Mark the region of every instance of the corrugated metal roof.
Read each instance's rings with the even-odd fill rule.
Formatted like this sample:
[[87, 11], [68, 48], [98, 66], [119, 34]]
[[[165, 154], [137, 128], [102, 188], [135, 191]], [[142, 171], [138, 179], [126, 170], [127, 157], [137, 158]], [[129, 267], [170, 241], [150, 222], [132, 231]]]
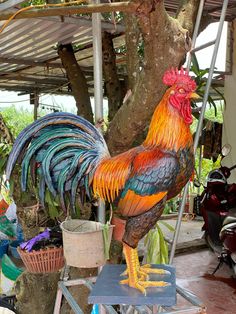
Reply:
[[[211, 16], [217, 20], [219, 19], [221, 12], [222, 5], [224, 1], [225, 0], [205, 0], [204, 7], [204, 11], [205, 13], [209, 13]], [[235, 19], [236, 17], [236, 1], [234, 0], [229, 0], [228, 8], [227, 10], [226, 19], [227, 21], [231, 21]], [[180, 0], [164, 0], [166, 8], [169, 12], [176, 12], [177, 9], [180, 3]]]
[[[66, 74], [57, 53], [57, 45], [60, 44], [72, 43], [78, 46], [76, 57], [86, 76], [91, 93], [93, 93], [93, 74], [92, 29], [91, 19], [88, 17], [77, 17], [54, 17], [13, 20], [0, 36], [0, 89], [20, 91], [28, 93], [34, 91], [37, 87], [39, 92], [70, 93]], [[124, 35], [120, 36], [124, 30], [124, 26], [102, 21], [102, 29], [120, 35], [114, 39], [115, 47], [120, 46], [124, 44]], [[205, 12], [209, 12], [215, 19], [218, 19], [223, 0], [205, 0]], [[177, 11], [180, 0], [165, 0], [165, 4], [169, 14]], [[229, 4], [227, 20], [233, 20], [236, 16], [236, 0], [229, 0]], [[117, 56], [118, 60], [119, 66], [124, 66], [124, 60], [123, 56]], [[5, 23], [1, 20], [0, 27]], [[19, 0], [14, 1], [19, 2]]]
[[[57, 52], [57, 45], [71, 43], [79, 47], [79, 51], [76, 55], [80, 65], [84, 68], [89, 84], [92, 79], [92, 26], [90, 18], [79, 17], [65, 17], [62, 19], [58, 17], [13, 20], [0, 36], [0, 89], [31, 91], [38, 87], [40, 91], [49, 90], [55, 90], [56, 87], [60, 87], [58, 92], [66, 93], [68, 92], [66, 75]], [[125, 30], [123, 26], [103, 21], [102, 24], [102, 29], [114, 33], [121, 33]], [[5, 23], [0, 22], [0, 27]]]

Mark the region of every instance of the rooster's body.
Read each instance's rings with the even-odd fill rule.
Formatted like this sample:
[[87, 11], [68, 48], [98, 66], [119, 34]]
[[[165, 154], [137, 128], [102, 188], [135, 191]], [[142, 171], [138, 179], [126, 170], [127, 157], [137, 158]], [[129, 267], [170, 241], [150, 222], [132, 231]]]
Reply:
[[106, 144], [101, 134], [96, 128], [83, 118], [66, 113], [59, 113], [51, 114], [40, 119], [24, 130], [20, 134], [15, 143], [8, 162], [7, 171], [7, 179], [11, 174], [12, 170], [19, 157], [23, 155], [22, 168], [22, 189], [26, 191], [28, 174], [28, 169], [31, 168], [31, 177], [34, 183], [39, 185], [40, 197], [43, 203], [46, 186], [55, 195], [60, 194], [61, 205], [65, 208], [64, 194], [69, 192], [72, 206], [73, 208], [77, 191], [85, 191], [88, 196], [94, 195], [110, 202], [116, 201], [118, 213], [127, 220], [125, 233], [123, 239], [128, 279], [121, 281], [144, 292], [146, 287], [165, 285], [165, 282], [155, 282], [145, 281], [149, 272], [163, 272], [159, 270], [152, 270], [148, 267], [139, 265], [136, 247], [139, 241], [155, 224], [163, 211], [166, 200], [171, 198], [178, 194], [191, 176], [193, 169], [193, 144], [189, 126], [192, 121], [191, 115], [190, 98], [196, 96], [194, 92], [196, 85], [183, 70], [179, 72], [173, 70], [166, 73], [163, 80], [167, 85], [171, 85], [156, 109], [152, 119], [147, 137], [143, 144], [117, 156], [110, 157]]

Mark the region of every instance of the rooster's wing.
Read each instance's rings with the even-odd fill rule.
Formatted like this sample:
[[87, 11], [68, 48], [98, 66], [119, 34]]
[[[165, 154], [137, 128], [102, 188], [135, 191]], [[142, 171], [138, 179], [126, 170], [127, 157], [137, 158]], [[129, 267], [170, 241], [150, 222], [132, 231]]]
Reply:
[[167, 195], [169, 190], [173, 188], [179, 169], [179, 164], [177, 158], [172, 154], [158, 149], [148, 150], [144, 150], [138, 153], [134, 159], [132, 165], [132, 171], [127, 179], [118, 204], [118, 210], [123, 216], [128, 217], [136, 216], [148, 211]]

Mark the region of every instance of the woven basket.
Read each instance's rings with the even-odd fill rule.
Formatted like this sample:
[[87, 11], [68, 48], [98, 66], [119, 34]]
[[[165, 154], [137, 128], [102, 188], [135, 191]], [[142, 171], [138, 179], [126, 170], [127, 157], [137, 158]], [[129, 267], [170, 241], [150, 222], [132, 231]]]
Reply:
[[27, 252], [22, 250], [21, 250], [19, 246], [17, 249], [20, 256], [28, 272], [33, 273], [46, 273], [55, 272], [63, 268], [64, 264], [64, 260], [63, 249], [62, 247], [58, 248], [50, 248], [42, 249], [38, 251]]

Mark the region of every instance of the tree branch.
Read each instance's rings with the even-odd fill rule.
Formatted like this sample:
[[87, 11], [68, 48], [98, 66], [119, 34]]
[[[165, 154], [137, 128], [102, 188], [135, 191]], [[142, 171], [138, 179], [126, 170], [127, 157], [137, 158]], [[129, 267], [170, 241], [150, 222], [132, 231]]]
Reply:
[[[144, 42], [144, 51], [143, 68], [137, 74], [137, 78], [136, 83], [132, 91], [132, 95], [120, 109], [115, 116], [109, 127], [109, 131], [107, 135], [107, 143], [112, 154], [116, 154], [121, 152], [132, 146], [138, 135], [142, 132], [149, 121], [166, 88], [162, 81], [163, 74], [169, 68], [174, 67], [178, 67], [186, 53], [186, 36], [187, 30], [183, 29], [179, 22], [171, 17], [167, 14], [162, 0], [158, 1], [144, 1], [149, 3], [149, 8], [153, 8], [147, 13], [137, 15], [138, 21]], [[130, 32], [129, 24], [127, 24], [127, 32]], [[137, 0], [133, 1], [137, 4]]]
[[188, 30], [190, 35], [191, 36], [192, 36], [194, 28], [194, 26], [197, 14], [200, 1], [201, 0], [182, 0], [179, 7], [176, 15], [176, 19], [178, 20], [182, 27]]

